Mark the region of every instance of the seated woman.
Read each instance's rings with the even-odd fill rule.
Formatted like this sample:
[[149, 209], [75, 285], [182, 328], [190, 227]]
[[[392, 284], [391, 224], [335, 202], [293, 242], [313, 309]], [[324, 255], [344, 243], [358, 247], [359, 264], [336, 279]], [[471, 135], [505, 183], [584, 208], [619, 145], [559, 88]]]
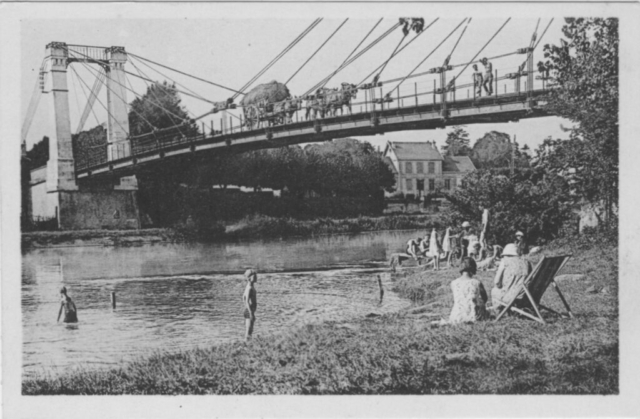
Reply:
[[[494, 308], [499, 310], [504, 305], [508, 303], [513, 297], [510, 291], [523, 282], [532, 270], [531, 264], [523, 258], [518, 255], [518, 249], [516, 244], [511, 243], [506, 245], [502, 254], [502, 258], [494, 279], [494, 286], [491, 292], [492, 302]], [[520, 299], [525, 293], [521, 292]]]
[[460, 271], [462, 276], [451, 282], [451, 288], [453, 293], [454, 303], [449, 319], [447, 323], [452, 324], [467, 322], [474, 322], [486, 319], [489, 317], [486, 307], [486, 303], [488, 298], [486, 291], [482, 283], [477, 279], [473, 277], [476, 273], [477, 268], [476, 263], [471, 257], [466, 257], [462, 259], [462, 267]]

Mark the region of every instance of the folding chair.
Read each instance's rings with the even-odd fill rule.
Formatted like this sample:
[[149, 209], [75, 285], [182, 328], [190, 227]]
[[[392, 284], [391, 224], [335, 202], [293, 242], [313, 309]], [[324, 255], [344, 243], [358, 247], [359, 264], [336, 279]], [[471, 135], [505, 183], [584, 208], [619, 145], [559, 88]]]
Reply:
[[[556, 275], [572, 255], [560, 255], [562, 256], [543, 257], [528, 276], [525, 281], [512, 289], [506, 294], [501, 302], [505, 307], [497, 317], [495, 321], [498, 321], [507, 311], [511, 310], [536, 321], [546, 324], [540, 313], [540, 309], [544, 309], [553, 313], [560, 315], [561, 314], [539, 303], [549, 285], [553, 285], [566, 309], [570, 318], [574, 317], [567, 302], [554, 279]], [[536, 316], [533, 315], [516, 306], [517, 300], [524, 301], [523, 292], [535, 312]]]

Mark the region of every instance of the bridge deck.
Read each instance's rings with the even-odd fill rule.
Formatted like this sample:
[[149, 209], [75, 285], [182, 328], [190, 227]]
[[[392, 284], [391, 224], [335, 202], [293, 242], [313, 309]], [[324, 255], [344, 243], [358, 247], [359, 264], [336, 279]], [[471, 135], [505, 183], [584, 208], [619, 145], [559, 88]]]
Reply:
[[187, 138], [177, 135], [157, 139], [151, 136], [132, 140], [130, 157], [106, 162], [106, 150], [97, 158], [86, 158], [82, 161], [76, 161], [76, 175], [78, 179], [87, 178], [99, 175], [122, 175], [136, 172], [139, 166], [162, 161], [168, 158], [187, 155], [191, 153], [213, 152], [232, 149], [243, 150], [280, 147], [286, 145], [320, 141], [351, 136], [364, 136], [380, 134], [393, 131], [433, 129], [462, 124], [507, 122], [527, 118], [549, 116], [542, 108], [547, 90], [539, 89], [526, 94], [511, 93], [495, 97], [485, 97], [481, 99], [465, 99], [452, 102], [428, 104], [354, 113], [347, 115], [314, 120], [294, 122], [289, 124], [251, 130], [237, 128], [235, 132], [225, 134], [207, 135], [202, 134], [195, 137]]

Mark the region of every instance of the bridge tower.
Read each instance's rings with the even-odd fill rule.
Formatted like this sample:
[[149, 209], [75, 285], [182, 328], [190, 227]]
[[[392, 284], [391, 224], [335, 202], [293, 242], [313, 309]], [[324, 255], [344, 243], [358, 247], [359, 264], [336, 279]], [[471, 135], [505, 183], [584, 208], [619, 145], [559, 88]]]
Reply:
[[76, 183], [71, 134], [67, 77], [68, 51], [65, 43], [53, 42], [46, 46], [46, 55], [49, 59], [50, 65], [50, 76], [51, 86], [48, 93], [51, 103], [50, 114], [53, 118], [53, 130], [49, 136], [49, 159], [47, 163], [47, 174], [46, 178], [47, 192], [54, 193], [61, 191], [72, 191], [79, 190]]
[[124, 66], [127, 60], [127, 55], [124, 47], [111, 47], [106, 49], [107, 64], [104, 66], [106, 73], [107, 99], [108, 115], [108, 161], [120, 159], [131, 155], [131, 148], [129, 138], [129, 125], [127, 109], [126, 92], [126, 84]]
[[[49, 134], [49, 159], [46, 166], [46, 171], [34, 170], [31, 174], [30, 200], [37, 203], [33, 216], [41, 218], [57, 217], [58, 228], [64, 230], [102, 228], [139, 228], [140, 222], [137, 200], [137, 181], [135, 176], [109, 179], [98, 182], [87, 181], [79, 183], [76, 178], [72, 133], [70, 123], [69, 95], [67, 72], [69, 65], [75, 62], [101, 66], [105, 73], [107, 92], [107, 144], [103, 150], [108, 161], [129, 157], [131, 152], [124, 67], [127, 57], [124, 47], [99, 47], [70, 45], [60, 42], [51, 42], [46, 47], [47, 69], [42, 69], [41, 91], [47, 99], [52, 128]], [[38, 172], [35, 180], [34, 171]], [[46, 82], [44, 76], [48, 72]]]

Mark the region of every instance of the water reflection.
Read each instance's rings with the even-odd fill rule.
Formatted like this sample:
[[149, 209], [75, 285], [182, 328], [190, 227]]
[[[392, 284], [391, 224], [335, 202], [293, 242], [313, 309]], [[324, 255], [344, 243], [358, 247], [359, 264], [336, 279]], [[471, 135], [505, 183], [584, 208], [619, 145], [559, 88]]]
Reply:
[[[255, 336], [263, 336], [307, 323], [345, 319], [373, 312], [380, 313], [395, 311], [408, 304], [393, 293], [382, 291], [391, 287], [389, 275], [381, 273], [390, 254], [401, 249], [404, 237], [413, 233], [385, 232], [352, 236], [324, 237], [312, 239], [228, 244], [188, 244], [154, 245], [130, 248], [108, 248], [92, 247], [36, 250], [23, 255], [22, 298], [23, 324], [23, 366], [26, 374], [50, 368], [69, 368], [77, 365], [108, 366], [154, 351], [197, 347], [243, 338], [242, 295], [245, 281], [241, 273], [248, 266], [255, 266], [260, 274], [257, 286], [259, 300]], [[64, 284], [78, 309], [79, 324], [67, 325], [55, 321], [59, 305], [59, 290]], [[117, 295], [117, 309], [112, 309], [110, 299], [112, 291]]]

